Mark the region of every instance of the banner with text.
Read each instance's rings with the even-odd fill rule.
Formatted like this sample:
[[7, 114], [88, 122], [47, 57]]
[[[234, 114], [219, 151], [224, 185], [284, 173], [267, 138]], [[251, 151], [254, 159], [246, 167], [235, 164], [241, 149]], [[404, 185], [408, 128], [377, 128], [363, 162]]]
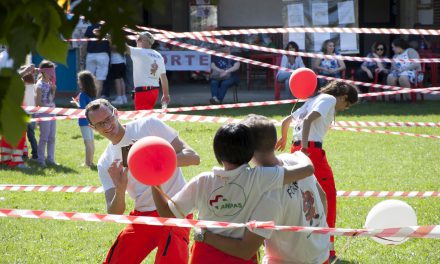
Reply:
[[166, 70], [171, 71], [210, 71], [211, 59], [211, 55], [194, 51], [160, 51], [163, 57], [165, 62]]

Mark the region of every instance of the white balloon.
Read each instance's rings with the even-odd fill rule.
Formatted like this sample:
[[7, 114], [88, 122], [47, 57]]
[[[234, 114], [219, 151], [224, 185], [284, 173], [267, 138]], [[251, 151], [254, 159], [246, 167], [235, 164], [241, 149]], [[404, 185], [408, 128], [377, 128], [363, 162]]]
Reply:
[[[399, 200], [386, 200], [377, 204], [371, 209], [366, 218], [365, 227], [371, 229], [394, 228], [398, 227], [417, 226], [417, 218], [416, 214], [414, 210], [411, 206], [404, 202]], [[408, 238], [400, 237], [372, 237], [373, 240], [379, 243], [386, 245], [397, 245], [402, 243], [408, 240]]]

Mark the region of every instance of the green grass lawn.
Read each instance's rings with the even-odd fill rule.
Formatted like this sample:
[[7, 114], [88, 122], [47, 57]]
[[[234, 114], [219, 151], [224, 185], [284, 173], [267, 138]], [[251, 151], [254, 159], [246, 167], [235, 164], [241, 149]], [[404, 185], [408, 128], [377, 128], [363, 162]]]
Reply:
[[[325, 147], [329, 161], [333, 169], [338, 190], [417, 191], [440, 191], [439, 185], [440, 169], [440, 140], [391, 135], [383, 135], [337, 131], [330, 131], [326, 138]], [[31, 219], [0, 218], [0, 263], [97, 263], [102, 262], [110, 246], [124, 225], [120, 224]], [[83, 141], [76, 121], [57, 121], [56, 159], [62, 166], [41, 169], [31, 163], [32, 169], [26, 172], [1, 168], [0, 175], [0, 184], [84, 185], [101, 185], [96, 171], [79, 167], [83, 160]], [[342, 263], [440, 263], [440, 256], [437, 251], [440, 246], [440, 240], [428, 239], [412, 239], [399, 246], [383, 246], [365, 237], [351, 239], [349, 246], [347, 237], [336, 237], [336, 247]], [[106, 213], [103, 194], [14, 192], [0, 191], [0, 208], [71, 211], [97, 213]], [[348, 111], [337, 116], [337, 120], [440, 122], [440, 101], [417, 104], [395, 104], [371, 103], [359, 104]], [[209, 170], [216, 164], [211, 145], [214, 134], [220, 124], [167, 123], [178, 130], [182, 139], [189, 143], [199, 154], [202, 159], [201, 166], [184, 168], [184, 175], [187, 180], [201, 172]], [[377, 203], [385, 199], [375, 198], [338, 198], [338, 210], [337, 227], [346, 228], [362, 228], [369, 210]], [[398, 198], [410, 204], [416, 211], [419, 225], [440, 225], [440, 198]], [[191, 112], [197, 115], [219, 115], [240, 118], [249, 113], [262, 114], [278, 120], [289, 113], [291, 105], [274, 106], [224, 110]], [[439, 128], [376, 128], [383, 130], [440, 135]], [[95, 134], [96, 153], [95, 163], [108, 143], [105, 138]], [[154, 255], [150, 256], [144, 263], [154, 263]], [[128, 198], [128, 210], [133, 207], [132, 201]]]

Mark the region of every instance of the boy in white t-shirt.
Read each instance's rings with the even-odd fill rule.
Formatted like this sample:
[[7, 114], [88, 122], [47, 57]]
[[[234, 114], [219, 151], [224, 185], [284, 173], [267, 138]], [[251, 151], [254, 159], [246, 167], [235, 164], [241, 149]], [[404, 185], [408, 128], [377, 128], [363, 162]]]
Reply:
[[[242, 240], [226, 238], [206, 231], [204, 242], [226, 253], [245, 259], [252, 252], [257, 252], [265, 236], [265, 254], [263, 263], [277, 264], [306, 263], [323, 263], [328, 259], [329, 251], [329, 235], [297, 233], [282, 231], [275, 231], [263, 229], [257, 230], [253, 233], [247, 229]], [[327, 227], [325, 211], [327, 206], [324, 192], [314, 177], [308, 177], [286, 185], [282, 188], [265, 193], [254, 210], [250, 219], [260, 221], [275, 221], [276, 225]], [[276, 156], [274, 151], [276, 140], [276, 129], [272, 122], [264, 116], [250, 115], [241, 123], [250, 128], [254, 142], [255, 149], [253, 160], [257, 166], [293, 166], [301, 162], [294, 154], [281, 154]]]
[[[150, 187], [138, 182], [122, 164], [122, 153], [121, 148], [131, 144], [136, 140], [148, 136], [157, 136], [169, 141], [177, 153], [177, 167], [173, 176], [163, 184], [164, 192], [171, 196], [177, 193], [185, 184], [180, 167], [194, 165], [198, 165], [200, 161], [198, 154], [194, 151], [183, 141], [179, 137], [176, 131], [156, 118], [147, 118], [135, 120], [124, 125], [120, 124], [117, 118], [117, 111], [107, 100], [98, 99], [87, 104], [85, 114], [90, 126], [102, 135], [111, 141], [98, 161], [98, 173], [104, 189], [108, 214], [123, 214], [126, 208], [125, 201], [125, 192], [134, 200], [135, 208], [129, 215], [142, 216], [158, 216], [151, 194]], [[155, 263], [172, 263], [183, 264], [188, 262], [188, 254], [189, 228], [162, 227], [136, 224], [130, 224], [121, 232], [108, 253], [104, 263], [141, 263], [146, 256], [157, 247], [157, 251]], [[193, 218], [190, 214], [187, 218]]]
[[[195, 177], [176, 194], [169, 201], [159, 192], [153, 188], [153, 196], [159, 214], [164, 217], [180, 217], [181, 213], [187, 214], [198, 208], [199, 214], [199, 219], [240, 223], [247, 222], [261, 197], [265, 192], [281, 188], [285, 184], [310, 176], [313, 172], [313, 167], [309, 159], [303, 154], [298, 155], [298, 164], [284, 168], [279, 166], [275, 167], [260, 167], [250, 168], [248, 164], [254, 153], [254, 145], [249, 128], [241, 124], [228, 124], [221, 127], [215, 135], [213, 145], [215, 155], [217, 160], [225, 168], [214, 168], [212, 172], [205, 172]], [[256, 263], [256, 254], [250, 254], [245, 261], [232, 255], [226, 254], [203, 242], [203, 233], [198, 233], [192, 252], [191, 263]], [[231, 238], [242, 239], [245, 232], [245, 228], [233, 229], [212, 228], [208, 231]]]
[[170, 103], [168, 78], [167, 78], [164, 60], [161, 54], [151, 48], [155, 41], [153, 35], [148, 32], [141, 32], [136, 41], [138, 47], [131, 47], [127, 45], [127, 52], [131, 57], [133, 64], [133, 80], [135, 89], [134, 94], [134, 102], [136, 110], [146, 110], [153, 109], [159, 94], [159, 87], [161, 84], [163, 95], [161, 101], [163, 107]]

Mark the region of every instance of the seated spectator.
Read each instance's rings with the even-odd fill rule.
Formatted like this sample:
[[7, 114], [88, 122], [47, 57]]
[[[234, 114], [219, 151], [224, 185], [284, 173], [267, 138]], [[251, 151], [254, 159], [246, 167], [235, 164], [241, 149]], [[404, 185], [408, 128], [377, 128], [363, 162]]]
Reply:
[[[210, 104], [221, 104], [227, 92], [228, 88], [239, 82], [239, 78], [237, 72], [240, 66], [240, 63], [231, 59], [216, 56], [212, 56], [211, 63], [211, 94], [212, 96], [210, 100]], [[221, 46], [219, 51], [225, 53], [230, 54], [230, 47], [226, 46]]]
[[[286, 68], [288, 68], [294, 70], [305, 66], [301, 57], [299, 56], [291, 56], [283, 55], [282, 57], [280, 66]], [[292, 73], [293, 72], [288, 72], [280, 70], [279, 70], [276, 77], [278, 82], [283, 82], [285, 83], [285, 87], [288, 92], [289, 96], [291, 94], [290, 91], [289, 80]], [[286, 47], [285, 50], [298, 52], [299, 48], [296, 42], [291, 41], [290, 43], [289, 41]]]
[[[386, 63], [380, 62], [370, 62], [366, 61], [361, 64], [360, 68], [356, 72], [356, 80], [363, 82], [370, 82], [374, 80], [375, 72], [378, 72], [378, 83], [382, 83], [386, 78], [388, 71]], [[381, 42], [374, 42], [371, 48], [371, 52], [367, 54], [367, 58], [386, 58], [386, 49], [385, 45]], [[368, 87], [360, 86], [363, 93], [368, 92]]]
[[[398, 85], [402, 87], [411, 87], [411, 83], [423, 82], [423, 75], [417, 75], [417, 71], [421, 71], [421, 67], [420, 63], [407, 61], [396, 61], [392, 63], [390, 71], [387, 78], [387, 84], [392, 86]], [[414, 49], [409, 47], [407, 42], [401, 38], [393, 39], [392, 48], [395, 55], [392, 57], [395, 59], [405, 60], [412, 59], [419, 59], [419, 53]]]
[[[316, 59], [314, 62], [313, 69], [320, 75], [338, 78], [342, 78], [342, 73], [346, 68], [344, 61], [335, 59]], [[328, 55], [340, 55], [335, 50], [335, 43], [330, 39], [323, 42], [321, 50], [321, 54]], [[320, 78], [318, 81], [319, 87], [323, 87], [326, 83], [326, 80]]]

